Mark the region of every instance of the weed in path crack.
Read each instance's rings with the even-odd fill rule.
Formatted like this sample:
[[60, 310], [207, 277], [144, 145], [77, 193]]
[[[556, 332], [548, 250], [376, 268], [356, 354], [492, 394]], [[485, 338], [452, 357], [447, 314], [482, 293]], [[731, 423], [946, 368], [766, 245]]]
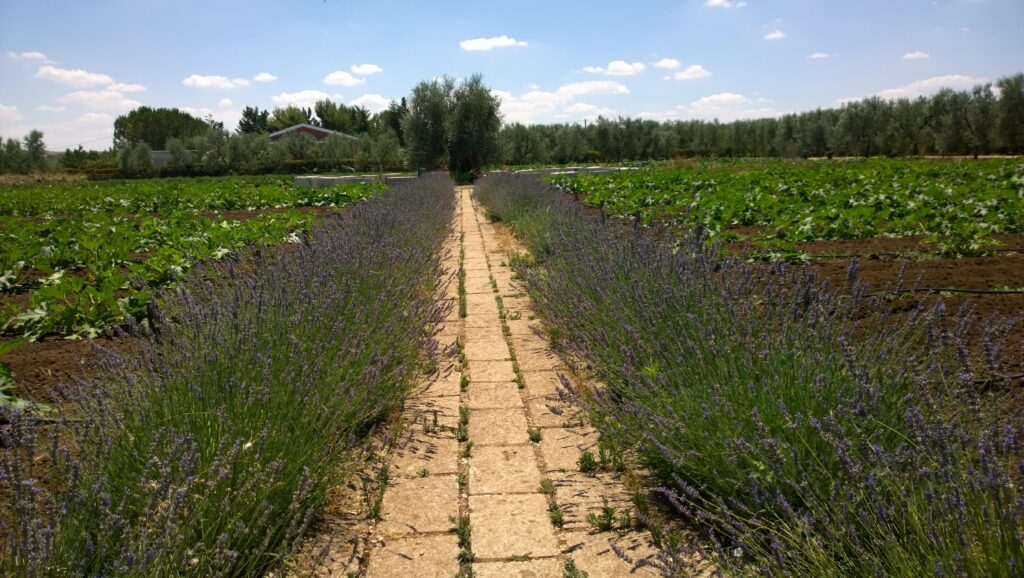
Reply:
[[592, 452], [588, 451], [583, 451], [578, 458], [577, 463], [580, 472], [591, 475], [597, 472], [599, 464]]
[[533, 443], [539, 443], [542, 438], [542, 432], [541, 428], [537, 427], [535, 428], [531, 428], [528, 430], [529, 440]]
[[460, 390], [465, 392], [468, 388], [470, 383], [469, 377], [465, 374], [462, 374], [460, 381]]
[[368, 517], [372, 519], [379, 519], [381, 514], [384, 494], [389, 480], [389, 466], [385, 463], [377, 473], [373, 480], [367, 479], [363, 479], [363, 491], [367, 509]]
[[470, 517], [466, 515], [450, 516], [449, 519], [454, 527], [450, 530], [457, 535], [460, 551], [458, 557], [460, 564], [467, 565], [471, 563], [474, 559], [471, 546], [471, 528]]
[[463, 447], [462, 453], [462, 457], [467, 459], [471, 457], [473, 446], [473, 441], [466, 441]]
[[610, 531], [616, 528], [616, 524], [621, 529], [629, 529], [632, 525], [632, 518], [628, 511], [619, 514], [620, 509], [610, 505], [607, 498], [603, 498], [603, 504], [599, 513], [589, 513], [586, 520], [599, 531], [603, 532]]
[[588, 573], [578, 568], [575, 564], [573, 560], [569, 559], [565, 561], [563, 569], [563, 578], [589, 578]]
[[552, 524], [557, 528], [562, 528], [564, 524], [564, 513], [560, 506], [556, 503], [553, 502], [549, 508], [549, 518]]

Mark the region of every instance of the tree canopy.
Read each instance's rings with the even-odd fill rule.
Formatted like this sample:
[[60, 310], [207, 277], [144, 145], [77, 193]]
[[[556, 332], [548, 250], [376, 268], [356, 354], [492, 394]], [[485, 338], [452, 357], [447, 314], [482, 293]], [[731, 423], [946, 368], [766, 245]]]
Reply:
[[154, 150], [164, 150], [167, 139], [171, 137], [185, 139], [206, 133], [209, 126], [207, 122], [177, 108], [151, 108], [143, 106], [117, 118], [114, 123], [114, 131], [113, 140], [115, 148], [121, 149], [144, 143]]

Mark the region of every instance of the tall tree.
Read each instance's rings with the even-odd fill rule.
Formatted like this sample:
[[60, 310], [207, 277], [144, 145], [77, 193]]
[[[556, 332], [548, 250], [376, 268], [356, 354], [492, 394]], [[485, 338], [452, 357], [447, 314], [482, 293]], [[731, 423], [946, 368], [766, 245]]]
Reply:
[[483, 75], [475, 74], [460, 85], [453, 93], [446, 128], [450, 166], [453, 171], [462, 173], [481, 168], [486, 164], [499, 158], [500, 150], [498, 135], [501, 126], [500, 101], [483, 82]]
[[30, 170], [43, 171], [46, 169], [46, 155], [45, 144], [43, 140], [44, 134], [38, 130], [32, 130], [24, 139], [24, 147], [27, 158], [28, 165]]
[[292, 105], [283, 107], [275, 108], [271, 114], [268, 121], [268, 128], [272, 131], [278, 131], [299, 124], [314, 124], [312, 110], [308, 108], [302, 108]]
[[409, 165], [413, 168], [436, 169], [447, 162], [446, 120], [449, 113], [451, 95], [454, 89], [454, 80], [446, 76], [432, 81], [422, 81], [413, 89], [409, 102], [409, 113], [404, 117], [403, 130], [406, 144]]
[[118, 117], [114, 123], [114, 146], [118, 148], [133, 147], [137, 144], [144, 143], [154, 150], [164, 150], [167, 137], [183, 139], [205, 134], [209, 125], [204, 121], [176, 108], [158, 108], [140, 107], [127, 114]]
[[999, 122], [998, 129], [1001, 144], [1005, 151], [1013, 153], [1024, 153], [1024, 73], [1019, 73], [1009, 77], [999, 79], [995, 85], [1001, 90], [998, 105]]
[[246, 106], [243, 111], [236, 131], [241, 134], [260, 134], [269, 132], [269, 118], [270, 112], [267, 110], [260, 110], [259, 107], [252, 107]]

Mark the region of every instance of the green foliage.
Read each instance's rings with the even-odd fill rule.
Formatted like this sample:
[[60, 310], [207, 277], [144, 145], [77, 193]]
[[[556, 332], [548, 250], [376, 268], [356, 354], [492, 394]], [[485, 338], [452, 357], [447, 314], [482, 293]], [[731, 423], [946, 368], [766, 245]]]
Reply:
[[409, 110], [402, 123], [404, 137], [407, 145], [408, 165], [413, 168], [435, 169], [447, 164], [447, 143], [445, 122], [449, 115], [451, 96], [455, 86], [453, 78], [445, 76], [438, 79], [420, 82], [413, 90], [409, 100]]
[[500, 148], [498, 140], [498, 133], [501, 126], [500, 101], [483, 82], [483, 75], [475, 74], [461, 84], [453, 92], [448, 116], [446, 120], [446, 133], [450, 169], [455, 174], [462, 172], [467, 173], [497, 160]]
[[246, 106], [242, 111], [238, 126], [236, 130], [240, 134], [263, 134], [269, 132], [269, 118], [270, 112], [267, 110], [262, 110], [257, 107]]
[[184, 139], [203, 134], [208, 130], [208, 123], [176, 108], [151, 108], [143, 106], [115, 119], [113, 140], [115, 148], [122, 148], [144, 143], [154, 150], [164, 150], [167, 139], [173, 137]]
[[[336, 207], [367, 199], [380, 191], [380, 184], [353, 184], [321, 189], [294, 186], [288, 177], [234, 177], [117, 182], [113, 181], [23, 185], [0, 189], [0, 293], [32, 291], [26, 306], [0, 308], [0, 331], [34, 340], [50, 334], [71, 338], [93, 337], [128, 318], [144, 319], [152, 288], [177, 284], [199, 260], [226, 258], [245, 245], [299, 242], [312, 221], [309, 215], [280, 209], [311, 206]], [[278, 212], [243, 221], [223, 219], [213, 212], [274, 208]]]
[[293, 105], [275, 108], [270, 115], [267, 124], [270, 131], [278, 131], [299, 124], [313, 124], [313, 113], [311, 109], [298, 107]]
[[660, 168], [604, 174], [555, 177], [552, 181], [565, 191], [578, 195], [586, 206], [602, 207], [610, 215], [630, 219], [639, 214], [644, 225], [655, 223], [686, 227], [700, 225], [712, 236], [727, 234], [730, 226], [761, 227], [758, 236], [748, 239], [766, 250], [791, 247], [794, 242], [822, 239], [846, 239], [884, 236], [930, 235], [944, 254], [982, 254], [993, 246], [992, 233], [1024, 233], [1024, 163], [1018, 160], [991, 160], [978, 163], [888, 160], [814, 162], [744, 159], [695, 162], [677, 170]]

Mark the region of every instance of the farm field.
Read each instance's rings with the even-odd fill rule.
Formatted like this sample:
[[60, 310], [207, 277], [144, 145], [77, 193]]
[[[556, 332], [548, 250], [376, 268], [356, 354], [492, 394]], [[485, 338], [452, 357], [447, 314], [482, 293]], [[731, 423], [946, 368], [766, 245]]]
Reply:
[[[721, 247], [684, 231], [689, 214], [671, 216], [647, 204], [649, 220], [637, 235], [631, 221], [600, 223], [600, 197], [611, 214], [631, 216], [652, 193], [642, 190], [643, 173], [556, 179], [562, 193], [532, 178], [493, 174], [481, 184], [478, 195], [494, 219], [509, 224], [531, 254], [515, 263], [555, 346], [572, 366], [604, 382], [602, 389], [569, 391], [601, 433], [601, 469], [650, 475], [644, 504], [661, 503], [668, 516], [698, 527], [725, 573], [810, 576], [951, 574], [1009, 576], [1021, 554], [1020, 468], [1023, 463], [1017, 436], [1021, 404], [1020, 298], [1021, 261], [1016, 249], [989, 256], [955, 257], [922, 249], [921, 238], [874, 237], [913, 231], [907, 220], [898, 229], [879, 219], [856, 240], [809, 241], [803, 246], [811, 258], [765, 262], [744, 243]], [[662, 552], [660, 563], [669, 575], [687, 575], [688, 546], [655, 516], [649, 520]], [[787, 194], [758, 196], [773, 217], [736, 223], [759, 237], [778, 236], [784, 224], [801, 221], [786, 211]], [[979, 308], [974, 295], [915, 293], [876, 294], [881, 290], [912, 286], [919, 275], [923, 286], [982, 287], [1005, 292]], [[1006, 185], [990, 191], [971, 188], [997, 212], [1013, 201]], [[955, 213], [957, 205], [978, 205], [949, 196], [933, 213]], [[788, 210], [806, 215], [829, 210], [803, 200]], [[757, 161], [764, 172], [787, 171], [796, 163]], [[1020, 169], [1001, 160], [993, 171], [1013, 180]], [[1019, 236], [988, 233], [983, 243], [998, 239], [1012, 249]], [[708, 224], [722, 238], [733, 219]], [[867, 166], [904, 170], [894, 161], [871, 161]], [[950, 182], [1000, 182], [964, 174]], [[717, 197], [702, 193], [697, 207], [712, 207]], [[871, 287], [862, 287], [861, 270], [871, 278]], [[949, 221], [969, 224], [969, 212]], [[946, 175], [962, 169], [939, 166]], [[850, 254], [862, 257], [851, 269]], [[564, 191], [579, 195], [585, 208]], [[669, 198], [663, 206], [682, 206]]]
[[39, 355], [51, 362], [45, 365], [50, 374], [78, 364], [86, 347], [58, 341], [96, 337], [130, 318], [145, 324], [149, 304], [156, 291], [171, 287], [185, 278], [197, 262], [228, 258], [247, 246], [299, 243], [317, 217], [333, 213], [345, 206], [379, 194], [379, 185], [353, 184], [325, 189], [293, 187], [290, 177], [231, 177], [219, 178], [92, 182], [88, 181], [24, 183], [0, 187], [0, 338], [13, 371], [40, 383]]

